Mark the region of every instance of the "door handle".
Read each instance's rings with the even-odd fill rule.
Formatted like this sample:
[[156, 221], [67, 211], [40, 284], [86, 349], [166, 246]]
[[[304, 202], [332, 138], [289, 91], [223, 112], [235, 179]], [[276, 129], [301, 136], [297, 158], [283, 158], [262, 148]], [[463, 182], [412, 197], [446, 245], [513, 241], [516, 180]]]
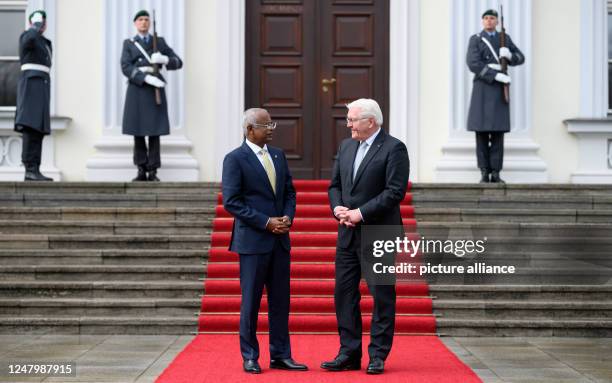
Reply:
[[325, 79], [325, 78], [321, 80], [323, 93], [324, 92], [328, 92], [329, 90], [329, 86], [334, 84], [336, 83], [336, 79], [335, 78]]

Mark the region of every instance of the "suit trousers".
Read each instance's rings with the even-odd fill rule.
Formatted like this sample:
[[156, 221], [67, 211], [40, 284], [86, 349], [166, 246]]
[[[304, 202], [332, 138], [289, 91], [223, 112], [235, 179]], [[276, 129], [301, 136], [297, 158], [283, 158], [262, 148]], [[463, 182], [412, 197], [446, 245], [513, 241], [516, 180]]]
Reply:
[[[362, 273], [361, 240], [359, 233], [355, 233], [348, 247], [344, 248], [337, 247], [335, 265], [335, 285], [334, 298], [341, 346], [339, 353], [355, 358], [362, 358], [362, 321], [360, 307], [361, 294], [359, 288]], [[374, 302], [368, 351], [370, 358], [378, 357], [385, 360], [390, 352], [393, 340], [395, 323], [396, 301], [396, 294], [395, 285], [367, 284]]]
[[504, 143], [504, 132], [476, 132], [476, 148], [478, 168], [485, 169], [489, 172], [494, 171], [498, 172], [502, 170], [503, 165]]
[[147, 170], [152, 171], [161, 167], [160, 148], [160, 136], [148, 136], [148, 149], [147, 147], [144, 136], [134, 136], [134, 146], [133, 163], [139, 167], [145, 167]]
[[252, 359], [257, 360], [259, 356], [259, 345], [256, 335], [259, 310], [264, 286], [266, 287], [268, 303], [269, 342], [270, 359], [285, 359], [291, 357], [291, 352], [288, 326], [290, 299], [290, 253], [282, 247], [280, 240], [277, 240], [272, 252], [264, 254], [240, 254], [239, 258], [240, 268], [240, 284], [242, 296], [240, 315], [240, 347], [243, 360]]
[[22, 160], [23, 164], [27, 167], [40, 166], [41, 162], [42, 147], [42, 143], [44, 138], [44, 134], [34, 129], [27, 127], [22, 127]]

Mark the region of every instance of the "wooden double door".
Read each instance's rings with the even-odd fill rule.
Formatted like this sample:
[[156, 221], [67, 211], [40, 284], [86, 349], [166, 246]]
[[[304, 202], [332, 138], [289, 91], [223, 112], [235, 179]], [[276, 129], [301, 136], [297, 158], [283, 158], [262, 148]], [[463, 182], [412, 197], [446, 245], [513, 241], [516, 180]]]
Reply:
[[307, 179], [329, 178], [338, 146], [343, 139], [351, 135], [346, 125], [346, 103], [365, 96], [379, 101], [384, 116], [388, 116], [388, 104], [389, 42], [388, 35], [389, 5], [387, 0], [246, 0], [246, 64], [245, 69], [246, 107], [261, 107], [267, 109], [278, 124], [272, 145], [285, 149], [294, 178]]

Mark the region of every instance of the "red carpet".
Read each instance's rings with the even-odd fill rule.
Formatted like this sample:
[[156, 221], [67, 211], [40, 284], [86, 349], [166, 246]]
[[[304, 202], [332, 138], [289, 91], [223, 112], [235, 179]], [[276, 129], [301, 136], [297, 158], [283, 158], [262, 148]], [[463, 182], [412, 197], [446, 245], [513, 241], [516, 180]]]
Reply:
[[[269, 369], [268, 337], [264, 335], [259, 337], [261, 352], [260, 363], [264, 372], [259, 375], [248, 375], [241, 371], [242, 360], [239, 350], [238, 336], [234, 335], [199, 335], [194, 339], [162, 374], [157, 380], [158, 383], [210, 383], [260, 382], [323, 383], [327, 382], [342, 383], [374, 382], [395, 383], [463, 383], [482, 382], [479, 378], [466, 366], [435, 336], [398, 336], [394, 338], [393, 348], [385, 365], [385, 374], [376, 376], [364, 374], [368, 357], [362, 359], [362, 371], [332, 372], [325, 371], [319, 368], [321, 361], [334, 357], [338, 349], [338, 337], [334, 335], [292, 335], [291, 340], [294, 359], [309, 366], [310, 372], [290, 372]], [[368, 336], [364, 336], [364, 355], [367, 355]]]
[[[292, 334], [292, 349], [296, 358], [309, 364], [316, 376], [312, 372], [301, 374], [272, 371], [263, 375], [262, 381], [306, 380], [343, 382], [364, 377], [363, 371], [339, 374], [327, 374], [318, 368], [322, 359], [335, 357], [338, 347], [337, 326], [333, 301], [334, 279], [334, 264], [337, 222], [331, 215], [327, 197], [328, 180], [313, 181], [297, 180], [295, 184], [297, 192], [297, 210], [291, 234], [291, 311], [289, 327]], [[246, 381], [258, 378], [246, 376], [241, 370], [241, 361], [237, 335], [220, 335], [238, 333], [239, 323], [240, 291], [238, 275], [239, 268], [237, 255], [228, 251], [233, 219], [223, 208], [221, 195], [219, 194], [212, 236], [199, 324], [200, 335], [181, 353], [159, 378], [160, 382]], [[397, 297], [396, 335], [415, 335], [408, 337], [396, 336], [384, 377], [368, 377], [368, 379], [403, 382], [464, 382], [479, 381], [469, 368], [465, 366], [434, 336], [416, 336], [435, 334], [435, 322], [428, 286], [420, 280], [399, 281], [396, 288]], [[400, 208], [408, 236], [417, 238], [412, 195], [408, 192]], [[260, 341], [262, 354], [260, 361], [267, 368], [267, 304], [265, 296], [262, 301], [258, 331], [262, 333]], [[369, 331], [371, 318], [372, 300], [366, 285], [361, 284], [364, 331]], [[367, 346], [367, 334], [363, 343]]]

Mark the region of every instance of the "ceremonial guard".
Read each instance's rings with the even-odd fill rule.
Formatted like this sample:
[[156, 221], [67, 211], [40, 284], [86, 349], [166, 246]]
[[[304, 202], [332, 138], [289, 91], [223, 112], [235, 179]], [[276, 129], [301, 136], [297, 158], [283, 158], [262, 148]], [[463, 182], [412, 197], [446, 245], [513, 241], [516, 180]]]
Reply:
[[46, 13], [40, 9], [29, 15], [30, 28], [21, 34], [19, 42], [19, 53], [21, 68], [17, 91], [15, 123], [14, 130], [22, 134], [22, 162], [25, 167], [25, 181], [53, 181], [53, 179], [45, 176], [40, 173], [43, 136], [51, 134], [50, 113], [50, 69], [52, 61], [52, 42], [43, 36], [47, 24]]
[[509, 87], [511, 79], [507, 72], [507, 65], [514, 66], [523, 64], [525, 60], [524, 56], [505, 32], [503, 25], [503, 14], [502, 19], [501, 33], [497, 31], [498, 19], [498, 12], [491, 9], [483, 13], [482, 18], [483, 30], [470, 38], [466, 60], [470, 71], [474, 74], [473, 87], [467, 123], [467, 130], [476, 132], [476, 144], [477, 162], [481, 172], [481, 183], [504, 183], [500, 176], [503, 164], [504, 140], [504, 133], [510, 132]]
[[[164, 89], [166, 83], [164, 77], [160, 73], [161, 65], [170, 70], [176, 70], [182, 68], [183, 62], [168, 45], [163, 38], [156, 35], [155, 26], [153, 35], [149, 34], [151, 21], [148, 11], [142, 10], [137, 13], [133, 20], [138, 33], [133, 38], [124, 40], [121, 61], [122, 73], [128, 78], [128, 84], [125, 101], [122, 129], [123, 133], [134, 137], [134, 150], [133, 160], [138, 169], [137, 177], [133, 181], [159, 181], [156, 170], [161, 167], [160, 142], [160, 136], [170, 134], [166, 95]], [[144, 138], [148, 137], [148, 145]]]

